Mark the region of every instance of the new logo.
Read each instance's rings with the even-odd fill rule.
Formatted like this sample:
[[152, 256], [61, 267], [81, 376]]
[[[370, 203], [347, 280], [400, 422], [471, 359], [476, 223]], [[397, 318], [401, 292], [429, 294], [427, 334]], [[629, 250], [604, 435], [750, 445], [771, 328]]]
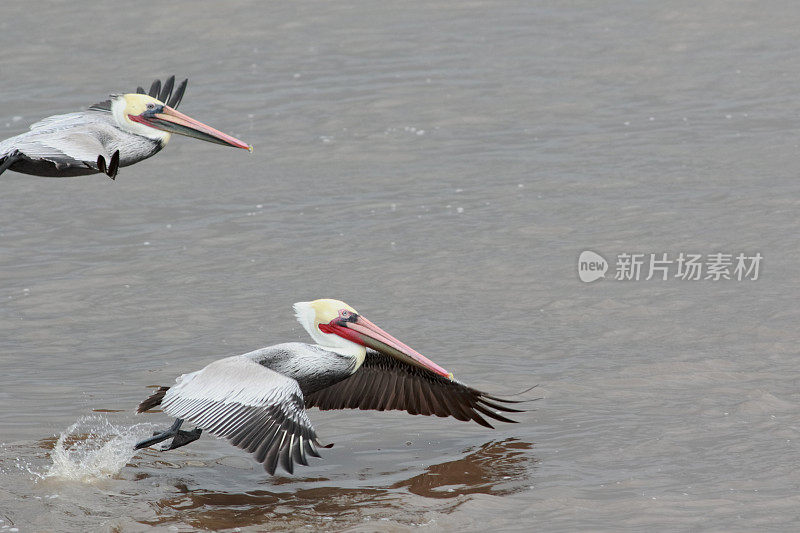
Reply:
[[589, 250], [582, 251], [578, 259], [578, 270], [579, 278], [584, 282], [592, 282], [598, 279], [605, 277], [605, 274], [608, 269], [608, 263], [601, 255]]

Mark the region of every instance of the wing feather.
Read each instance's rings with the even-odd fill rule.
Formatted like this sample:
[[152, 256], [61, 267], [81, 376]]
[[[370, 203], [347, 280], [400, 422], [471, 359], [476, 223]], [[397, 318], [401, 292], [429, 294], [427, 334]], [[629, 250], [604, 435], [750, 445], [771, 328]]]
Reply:
[[166, 103], [169, 99], [171, 97], [175, 80], [175, 76], [171, 75], [166, 81], [163, 86], [160, 93], [157, 99], [163, 103]]
[[255, 459], [262, 464], [268, 452], [271, 449], [274, 439], [278, 432], [279, 428], [277, 424], [273, 423], [269, 427], [267, 432], [259, 447], [254, 451]]
[[455, 380], [446, 378], [434, 373], [402, 362], [373, 350], [368, 350], [364, 363], [353, 375], [317, 392], [310, 393], [305, 396], [306, 408], [317, 407], [322, 410], [339, 409], [384, 410], [403, 410], [411, 414], [432, 415], [443, 417], [450, 416], [463, 421], [473, 420], [482, 426], [493, 427], [486, 418], [504, 422], [516, 422], [497, 412], [522, 412], [503, 404], [518, 402], [495, 397]]
[[[152, 84], [149, 92], [139, 85], [136, 89], [134, 93], [143, 94], [149, 94], [172, 108], [176, 108], [182, 98], [185, 91], [188, 79], [184, 80], [178, 87], [177, 90], [173, 90], [175, 82], [175, 76], [171, 75], [166, 80], [162, 87], [160, 80], [155, 80]], [[88, 109], [96, 111], [111, 112], [111, 100], [105, 100], [91, 105]], [[153, 95], [154, 90], [157, 92]]]
[[388, 393], [380, 395], [381, 399], [378, 406], [378, 411], [390, 410], [398, 384], [397, 374], [389, 373], [384, 374], [386, 385], [384, 388]]
[[158, 99], [160, 91], [161, 91], [161, 82], [158, 78], [152, 82], [148, 95], [152, 97]]
[[29, 131], [0, 142], [0, 153], [4, 153], [12, 148], [28, 159], [50, 161], [60, 170], [68, 168], [89, 168], [97, 170], [97, 157], [101, 155], [109, 162], [112, 158], [100, 138], [112, 136], [116, 130], [109, 115], [90, 111], [50, 116], [32, 124]]
[[296, 449], [296, 453], [295, 462], [296, 462], [305, 466], [308, 466], [308, 462], [304, 450], [303, 443], [305, 439], [301, 436], [299, 439]]
[[306, 454], [310, 455], [317, 458], [321, 457], [310, 439], [306, 439], [304, 442], [305, 450]]
[[407, 396], [406, 401], [408, 404], [408, 412], [413, 415], [417, 415], [421, 413], [419, 406], [419, 390], [418, 392], [419, 381], [414, 379], [405, 381], [405, 389], [407, 389]]
[[168, 102], [164, 102], [170, 107], [176, 110], [182, 99], [188, 83], [188, 79], [184, 79], [178, 86], [172, 94]]
[[463, 421], [468, 421], [472, 418], [468, 413], [466, 407], [461, 405], [461, 404], [454, 395], [449, 394], [445, 391], [439, 391], [447, 407], [447, 412], [452, 414], [457, 419]]
[[433, 388], [428, 391], [433, 395], [436, 408], [435, 414], [439, 417], [444, 417], [449, 416], [449, 411], [447, 407], [447, 403], [444, 397], [444, 392]]
[[306, 414], [302, 391], [295, 380], [262, 366], [247, 357], [235, 356], [216, 361], [199, 371], [181, 376], [176, 385], [167, 390], [161, 403], [163, 410], [173, 416], [185, 419], [213, 434], [228, 439], [231, 444], [254, 454], [271, 475], [279, 463], [288, 473], [293, 473], [293, 462], [308, 464], [304, 454], [318, 456], [314, 445], [320, 445], [312, 425]]

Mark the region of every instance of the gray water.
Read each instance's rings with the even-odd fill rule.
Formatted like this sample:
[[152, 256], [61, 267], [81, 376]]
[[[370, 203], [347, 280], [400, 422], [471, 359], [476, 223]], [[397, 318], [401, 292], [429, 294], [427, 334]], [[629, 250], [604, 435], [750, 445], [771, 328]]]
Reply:
[[[0, 20], [0, 132], [5, 139], [50, 113], [69, 112], [172, 73], [191, 80], [181, 111], [255, 145], [254, 154], [177, 137], [155, 158], [121, 170], [115, 183], [102, 175], [58, 180], [7, 173], [0, 178], [0, 531], [177, 530], [529, 531], [620, 530], [794, 530], [800, 511], [797, 347], [798, 299], [800, 8], [793, 2], [192, 2], [103, 4], [6, 2]], [[491, 430], [458, 421], [356, 411], [309, 413], [322, 439], [337, 445], [292, 476], [269, 477], [247, 454], [209, 436], [175, 452], [127, 452], [134, 440], [170, 422], [164, 414], [134, 415], [135, 406], [151, 389], [221, 357], [280, 342], [309, 340], [292, 316], [291, 303], [321, 297], [338, 297], [475, 388], [507, 396], [538, 383], [525, 397], [541, 397], [516, 423]], [[759, 280], [615, 280], [615, 258], [631, 253], [762, 254]], [[597, 251], [611, 263], [605, 280], [583, 284], [577, 274], [578, 254]]]

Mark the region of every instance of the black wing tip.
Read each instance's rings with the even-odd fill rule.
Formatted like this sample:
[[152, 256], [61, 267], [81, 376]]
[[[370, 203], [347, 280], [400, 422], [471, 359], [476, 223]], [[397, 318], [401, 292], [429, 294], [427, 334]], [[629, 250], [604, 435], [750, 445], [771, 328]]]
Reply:
[[111, 100], [109, 99], [93, 104], [87, 108], [90, 110], [103, 111], [111, 111]]
[[0, 174], [2, 174], [12, 166], [17, 161], [22, 158], [18, 150], [14, 149], [9, 153], [2, 157], [0, 157]]
[[486, 427], [490, 429], [495, 429], [495, 427], [490, 423], [478, 414], [474, 412], [471, 415], [472, 419], [480, 425]]
[[175, 76], [171, 74], [164, 83], [159, 94], [158, 99], [162, 102], [167, 102], [171, 95], [174, 86]]
[[[315, 447], [325, 448], [328, 449], [333, 447], [334, 443], [326, 444], [322, 444], [315, 438], [312, 439], [304, 439], [303, 443], [297, 441], [290, 446], [270, 446], [269, 452], [265, 454], [261, 461], [263, 468], [269, 475], [274, 476], [279, 466], [283, 468], [289, 475], [294, 475], [294, 463], [305, 466], [310, 466], [305, 454], [317, 458], [321, 458]], [[300, 449], [301, 445], [304, 449]]]
[[170, 107], [176, 109], [182, 100], [184, 94], [188, 83], [188, 77], [179, 84], [170, 97], [168, 102], [164, 102]]
[[[162, 85], [161, 79], [157, 79], [152, 82], [148, 91], [141, 86], [136, 87], [136, 94], [145, 94], [157, 99], [168, 106], [176, 109], [182, 99], [188, 84], [188, 78], [186, 78], [175, 87], [175, 75], [169, 75]], [[96, 104], [89, 109], [91, 109], [98, 105], [106, 103], [102, 101], [100, 104]], [[110, 110], [110, 101], [109, 103], [109, 109], [99, 108], [105, 110]]]
[[510, 419], [496, 412], [489, 409], [483, 405], [477, 404], [474, 408], [478, 411], [491, 418], [502, 422], [509, 423], [518, 423], [518, 421]]
[[[497, 411], [508, 413], [520, 413], [529, 412], [531, 409], [520, 409], [508, 407], [507, 405], [501, 405], [501, 403], [511, 403], [515, 404], [534, 401], [538, 400], [543, 398], [536, 398], [521, 400], [510, 400], [486, 394], [481, 394], [476, 403], [471, 407], [496, 420], [508, 423], [519, 423], [519, 421], [508, 418]], [[534, 387], [531, 387], [520, 393], [521, 394], [529, 391]]]
[[292, 453], [290, 447], [286, 446], [280, 455], [280, 463], [283, 469], [290, 475], [294, 473], [294, 466], [291, 453]]
[[482, 404], [496, 410], [505, 412], [514, 413], [525, 412], [528, 410], [522, 409], [513, 408], [488, 400], [485, 396], [478, 399]]
[[160, 386], [157, 391], [147, 398], [140, 403], [137, 409], [137, 413], [141, 413], [147, 411], [152, 408], [160, 404], [163, 400], [164, 396], [170, 387], [166, 386]]
[[152, 82], [148, 95], [156, 99], [159, 95], [161, 91], [161, 82], [158, 78]]
[[[528, 409], [520, 409], [512, 408], [502, 404], [515, 404], [539, 400], [540, 398], [536, 398], [520, 400], [510, 400], [506, 398], [502, 398], [472, 389], [472, 393], [475, 395], [471, 403], [469, 415], [472, 420], [483, 426], [493, 429], [495, 428], [478, 413], [495, 420], [506, 423], [519, 423], [519, 420], [514, 420], [503, 415], [497, 411], [501, 411], [507, 413], [519, 413], [528, 412]], [[538, 385], [534, 385], [514, 395], [517, 396], [527, 393]]]
[[[528, 399], [514, 400], [499, 397], [485, 393], [481, 393], [483, 397], [497, 402], [506, 403], [523, 403], [542, 399], [542, 397]], [[529, 392], [540, 385], [536, 384], [510, 396], [520, 396]]]

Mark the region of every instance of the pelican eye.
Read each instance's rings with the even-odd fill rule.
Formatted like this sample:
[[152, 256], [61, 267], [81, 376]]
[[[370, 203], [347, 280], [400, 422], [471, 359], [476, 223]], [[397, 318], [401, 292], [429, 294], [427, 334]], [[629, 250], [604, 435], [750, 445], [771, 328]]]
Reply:
[[155, 104], [151, 102], [152, 103], [148, 103], [146, 107], [147, 107], [148, 110], [152, 110], [155, 109]]

